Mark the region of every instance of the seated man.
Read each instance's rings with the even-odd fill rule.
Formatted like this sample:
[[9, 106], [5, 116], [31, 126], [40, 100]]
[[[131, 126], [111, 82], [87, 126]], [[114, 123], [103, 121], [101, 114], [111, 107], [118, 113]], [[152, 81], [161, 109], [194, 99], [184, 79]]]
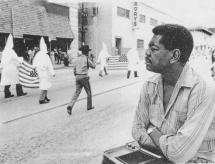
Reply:
[[210, 163], [215, 162], [215, 109], [214, 105], [215, 101], [215, 90], [213, 86], [209, 84], [197, 74], [193, 70], [187, 63], [188, 60], [193, 48], [193, 39], [191, 34], [184, 26], [167, 24], [155, 27], [153, 30], [154, 35], [149, 43], [149, 47], [146, 53], [145, 61], [147, 70], [158, 73], [144, 83], [135, 115], [132, 132], [133, 138], [142, 146], [147, 145], [159, 148], [166, 158], [176, 163]]

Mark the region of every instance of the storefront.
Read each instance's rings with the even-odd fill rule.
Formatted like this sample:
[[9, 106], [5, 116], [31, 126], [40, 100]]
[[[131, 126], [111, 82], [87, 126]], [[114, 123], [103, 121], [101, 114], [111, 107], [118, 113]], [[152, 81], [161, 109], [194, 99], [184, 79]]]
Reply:
[[31, 47], [39, 47], [39, 43], [41, 36], [43, 36], [47, 45], [48, 49], [53, 49], [54, 47], [61, 48], [61, 50], [65, 52], [69, 49], [70, 45], [74, 38], [74, 36], [69, 23], [69, 8], [65, 6], [60, 5], [51, 3], [39, 3], [36, 1], [31, 1], [27, 3], [23, 0], [18, 0], [11, 2], [13, 1], [1, 1], [0, 4], [0, 47], [4, 48], [6, 39], [11, 32], [14, 38], [14, 48], [20, 57]]

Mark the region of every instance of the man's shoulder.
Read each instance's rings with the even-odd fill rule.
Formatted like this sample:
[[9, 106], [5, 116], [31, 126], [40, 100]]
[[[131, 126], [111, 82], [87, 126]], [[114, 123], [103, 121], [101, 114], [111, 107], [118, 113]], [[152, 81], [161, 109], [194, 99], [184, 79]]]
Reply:
[[193, 77], [192, 75], [192, 93], [197, 93], [202, 96], [199, 97], [206, 96], [207, 98], [207, 96], [211, 97], [209, 96], [215, 96], [215, 83], [212, 78], [208, 77], [208, 79], [206, 79], [202, 76], [199, 74], [195, 72], [194, 75]]
[[75, 59], [77, 61], [78, 60], [82, 60], [86, 59], [86, 56], [84, 55], [80, 55], [82, 54], [78, 55]]

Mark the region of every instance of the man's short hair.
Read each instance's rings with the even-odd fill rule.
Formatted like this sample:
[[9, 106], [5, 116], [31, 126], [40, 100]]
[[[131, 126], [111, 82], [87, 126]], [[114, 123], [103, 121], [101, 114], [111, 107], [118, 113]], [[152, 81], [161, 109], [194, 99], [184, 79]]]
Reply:
[[153, 28], [152, 32], [156, 35], [161, 35], [162, 37], [160, 41], [160, 43], [164, 45], [165, 48], [169, 50], [178, 49], [181, 51], [181, 55], [179, 61], [182, 63], [186, 63], [189, 58], [193, 48], [193, 38], [191, 32], [186, 28], [180, 25], [174, 24], [163, 24], [165, 25], [160, 25]]

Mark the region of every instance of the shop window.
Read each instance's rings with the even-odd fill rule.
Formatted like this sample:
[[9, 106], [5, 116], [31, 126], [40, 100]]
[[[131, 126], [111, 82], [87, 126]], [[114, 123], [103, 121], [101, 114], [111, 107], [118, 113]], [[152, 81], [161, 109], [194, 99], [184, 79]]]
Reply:
[[137, 48], [144, 48], [144, 40], [140, 39], [137, 39]]
[[129, 18], [130, 18], [130, 11], [126, 9], [119, 7], [117, 7], [117, 15], [122, 17]]
[[152, 18], [150, 18], [150, 25], [155, 26], [159, 25], [158, 24], [158, 21], [156, 19]]

